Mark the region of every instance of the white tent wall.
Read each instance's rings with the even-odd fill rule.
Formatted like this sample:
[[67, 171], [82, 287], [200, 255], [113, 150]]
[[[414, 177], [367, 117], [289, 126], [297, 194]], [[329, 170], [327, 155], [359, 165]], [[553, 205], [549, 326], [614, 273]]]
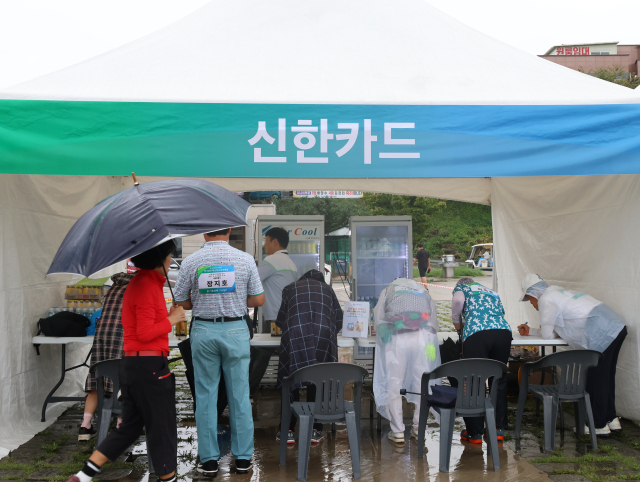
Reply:
[[[71, 226], [82, 214], [99, 201], [123, 189], [123, 178], [117, 177], [0, 175], [0, 365], [2, 369], [0, 376], [0, 457], [5, 455], [53, 422], [67, 404], [49, 404], [46, 423], [40, 423], [42, 405], [47, 394], [60, 377], [61, 346], [40, 346], [41, 355], [37, 356], [30, 339], [37, 333], [36, 322], [45, 315], [49, 307], [63, 304], [65, 284], [77, 281], [80, 277], [56, 275], [45, 280], [45, 274], [58, 248]], [[81, 395], [88, 369], [83, 368], [68, 373], [67, 379], [57, 392], [61, 395]], [[67, 348], [67, 367], [82, 363], [89, 349], [88, 345], [75, 344]], [[102, 275], [106, 276], [119, 269], [113, 268]]]
[[498, 286], [508, 319], [512, 326], [528, 321], [531, 327], [539, 326], [538, 315], [529, 303], [521, 303], [521, 278], [528, 272], [537, 273], [550, 283], [587, 293], [608, 304], [626, 320], [629, 333], [619, 355], [617, 374], [616, 406], [619, 414], [629, 419], [640, 420], [640, 388], [639, 325], [640, 299], [637, 294], [640, 290], [640, 250], [638, 246], [640, 227], [636, 220], [640, 207], [640, 175], [621, 176], [597, 176], [492, 178], [492, 210]]

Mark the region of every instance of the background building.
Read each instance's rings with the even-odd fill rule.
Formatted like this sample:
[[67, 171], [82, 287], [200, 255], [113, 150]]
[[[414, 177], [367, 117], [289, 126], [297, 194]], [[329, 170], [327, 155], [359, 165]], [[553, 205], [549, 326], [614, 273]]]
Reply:
[[617, 42], [606, 42], [604, 43], [556, 45], [549, 49], [544, 55], [540, 55], [540, 57], [553, 62], [575, 70], [580, 70], [580, 68], [586, 72], [594, 71], [601, 68], [613, 67], [618, 64], [626, 71], [636, 76], [639, 70], [640, 46], [636, 45], [621, 45]]

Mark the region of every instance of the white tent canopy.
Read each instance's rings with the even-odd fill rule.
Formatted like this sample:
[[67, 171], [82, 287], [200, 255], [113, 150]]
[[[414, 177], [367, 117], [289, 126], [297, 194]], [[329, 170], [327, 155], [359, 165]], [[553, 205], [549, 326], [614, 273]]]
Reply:
[[635, 102], [631, 91], [570, 70], [507, 45], [462, 24], [421, 0], [388, 1], [384, 0], [338, 0], [276, 1], [240, 0], [229, 2], [216, 0], [181, 20], [159, 31], [92, 59], [1, 92], [1, 97], [22, 99], [248, 103], [393, 104], [582, 104]]
[[[0, 220], [3, 232], [0, 290], [0, 329], [11, 335], [0, 338], [0, 353], [5, 354], [5, 377], [0, 379], [0, 451], [15, 446], [37, 428], [38, 412], [58, 364], [58, 354], [46, 348], [38, 359], [30, 343], [37, 319], [62, 296], [64, 282], [44, 281], [44, 273], [72, 222], [97, 201], [129, 185], [124, 176], [135, 170], [143, 181], [176, 176], [203, 176], [233, 191], [275, 189], [344, 189], [437, 197], [492, 205], [499, 290], [512, 326], [525, 320], [537, 327], [537, 317], [530, 307], [518, 302], [521, 277], [530, 270], [560, 285], [583, 290], [609, 304], [628, 321], [629, 335], [621, 351], [618, 372], [618, 410], [621, 415], [640, 421], [640, 356], [638, 350], [637, 292], [640, 287], [634, 268], [640, 261], [640, 251], [635, 248], [639, 228], [631, 221], [640, 201], [639, 93], [577, 72], [514, 49], [455, 21], [422, 0], [378, 0], [234, 1], [215, 0], [195, 13], [155, 33], [88, 61], [0, 92]], [[362, 164], [363, 146], [340, 158], [329, 151], [327, 164], [299, 164], [291, 157], [281, 164], [254, 164], [254, 147], [249, 141], [264, 118], [268, 132], [278, 138], [280, 111], [293, 118], [359, 123], [360, 136], [367, 134], [363, 119], [382, 114], [370, 132], [386, 143], [384, 124], [415, 122], [415, 147], [421, 157], [407, 157], [412, 145], [398, 146], [401, 156], [385, 162], [383, 153]], [[263, 155], [279, 157], [280, 139], [263, 147]], [[225, 140], [233, 138], [238, 150], [223, 154]], [[49, 176], [45, 174], [83, 174], [87, 177]], [[293, 134], [289, 133], [287, 148], [292, 148]], [[79, 390], [82, 376], [72, 381]]]

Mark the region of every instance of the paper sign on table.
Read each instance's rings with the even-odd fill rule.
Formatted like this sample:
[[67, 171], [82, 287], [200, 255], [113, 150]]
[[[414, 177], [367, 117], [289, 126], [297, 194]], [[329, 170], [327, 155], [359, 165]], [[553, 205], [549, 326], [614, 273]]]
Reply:
[[345, 308], [343, 321], [342, 336], [358, 338], [364, 338], [368, 337], [370, 313], [370, 302], [361, 302], [347, 301], [345, 304]]

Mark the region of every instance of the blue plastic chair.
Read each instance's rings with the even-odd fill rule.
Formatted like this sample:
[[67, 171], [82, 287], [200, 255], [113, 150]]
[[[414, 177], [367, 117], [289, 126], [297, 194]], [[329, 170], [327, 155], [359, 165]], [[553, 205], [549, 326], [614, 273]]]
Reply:
[[[519, 400], [516, 419], [515, 437], [516, 441], [520, 441], [521, 425], [524, 408], [528, 393], [543, 401], [544, 421], [544, 445], [545, 451], [555, 451], [555, 439], [556, 423], [559, 404], [563, 402], [573, 402], [575, 407], [576, 421], [576, 432], [580, 435], [584, 435], [585, 419], [585, 411], [589, 426], [593, 450], [597, 449], [597, 440], [589, 395], [586, 391], [587, 375], [590, 367], [597, 366], [602, 354], [593, 350], [571, 350], [548, 355], [535, 362], [529, 362], [524, 364], [521, 371]], [[559, 383], [552, 385], [529, 385], [529, 374], [534, 370], [543, 369], [547, 367], [559, 367], [561, 371]]]
[[[97, 429], [97, 437], [96, 446], [99, 446], [107, 436], [112, 416], [122, 416], [122, 405], [117, 396], [120, 390], [119, 381], [119, 373], [120, 359], [112, 359], [96, 363], [90, 368], [90, 372], [93, 373], [97, 380], [97, 387], [98, 403], [97, 412], [98, 416]], [[105, 399], [104, 386], [104, 378], [108, 378], [112, 380], [113, 384], [113, 392], [111, 397]]]
[[[498, 381], [507, 371], [507, 366], [500, 362], [488, 359], [465, 359], [448, 362], [438, 367], [430, 373], [423, 373], [421, 384], [421, 398], [418, 441], [424, 441], [429, 409], [432, 408], [440, 414], [440, 442], [439, 471], [444, 472], [449, 472], [451, 450], [455, 420], [456, 416], [484, 416], [488, 434], [488, 453], [492, 456], [494, 472], [500, 470], [497, 435], [495, 420], [495, 411]], [[429, 389], [429, 381], [439, 379], [443, 377], [454, 378], [458, 382], [455, 407], [449, 408], [440, 407], [430, 402]], [[424, 449], [424, 443], [418, 443], [418, 457], [423, 457]], [[492, 379], [488, 397], [486, 393], [486, 384], [488, 379]]]
[[[321, 363], [299, 369], [282, 381], [282, 399], [281, 432], [285, 434], [292, 414], [299, 419], [299, 441], [297, 479], [306, 482], [313, 425], [315, 421], [322, 423], [346, 422], [353, 470], [353, 478], [357, 480], [360, 476], [360, 428], [362, 387], [368, 372], [365, 368], [353, 364], [341, 363]], [[304, 383], [316, 385], [316, 396], [314, 402], [290, 402], [290, 391]], [[280, 465], [286, 465], [287, 436], [280, 436]], [[354, 383], [354, 401], [344, 400], [345, 388], [350, 381]]]

